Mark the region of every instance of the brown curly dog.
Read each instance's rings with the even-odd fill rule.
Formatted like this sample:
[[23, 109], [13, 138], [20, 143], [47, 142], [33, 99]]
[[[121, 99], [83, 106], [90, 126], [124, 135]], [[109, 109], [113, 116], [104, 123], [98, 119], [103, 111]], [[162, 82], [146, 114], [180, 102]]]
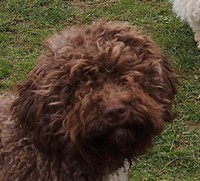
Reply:
[[90, 25], [78, 28], [74, 27], [51, 37], [45, 42], [45, 49], [39, 58], [39, 62], [31, 72], [26, 80], [17, 87], [16, 95], [12, 97], [4, 96], [0, 97], [0, 128], [1, 132], [0, 155], [0, 180], [5, 181], [90, 181], [119, 180], [124, 181], [128, 179], [126, 174], [121, 175], [118, 169], [131, 162], [135, 157], [144, 153], [152, 146], [152, 138], [161, 133], [165, 121], [170, 122], [173, 118], [171, 109], [176, 91], [177, 77], [171, 65], [169, 60], [150, 38], [139, 34], [127, 23], [119, 22], [108, 22], [100, 20]]

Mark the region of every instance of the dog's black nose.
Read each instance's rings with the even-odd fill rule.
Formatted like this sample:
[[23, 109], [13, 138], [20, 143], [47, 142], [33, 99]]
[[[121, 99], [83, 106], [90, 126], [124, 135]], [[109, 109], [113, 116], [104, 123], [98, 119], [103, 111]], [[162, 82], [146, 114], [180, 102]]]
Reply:
[[121, 104], [112, 104], [114, 105], [110, 105], [106, 107], [105, 108], [103, 112], [104, 118], [108, 119], [117, 118], [124, 118], [126, 113], [126, 109], [125, 105]]

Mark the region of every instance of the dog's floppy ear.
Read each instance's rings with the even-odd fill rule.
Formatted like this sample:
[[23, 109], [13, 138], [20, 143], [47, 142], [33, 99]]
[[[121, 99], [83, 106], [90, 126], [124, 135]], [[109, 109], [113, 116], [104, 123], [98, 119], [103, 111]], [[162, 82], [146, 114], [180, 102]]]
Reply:
[[[149, 70], [148, 75], [149, 76], [151, 77], [146, 87], [150, 87], [149, 91], [148, 91], [151, 95], [158, 103], [162, 105], [165, 110], [163, 117], [163, 121], [169, 122], [173, 121], [174, 117], [175, 117], [172, 112], [172, 106], [174, 103], [174, 96], [175, 96], [177, 92], [178, 78], [172, 62], [169, 56], [164, 53], [152, 40], [147, 37], [143, 37], [146, 41], [143, 48], [145, 53], [146, 62], [152, 62], [148, 64]], [[149, 66], [151, 66], [151, 70], [150, 68]]]
[[178, 77], [175, 70], [174, 69], [172, 65], [171, 59], [167, 56], [163, 54], [161, 57], [160, 66], [161, 64], [162, 70], [162, 78], [165, 86], [160, 94], [161, 94], [160, 96], [162, 99], [162, 104], [163, 102], [165, 109], [166, 107], [165, 115], [164, 113], [163, 119], [164, 121], [171, 122], [174, 118], [175, 116], [172, 114], [171, 109], [172, 104], [173, 106], [174, 97], [176, 94], [177, 93]]
[[178, 81], [177, 79], [178, 77], [173, 67], [172, 68], [172, 63], [169, 57], [165, 55], [162, 55], [161, 60], [161, 65], [163, 70], [162, 77], [164, 82], [165, 82], [168, 94], [169, 99], [174, 99], [174, 96], [177, 92], [177, 87]]
[[[32, 136], [35, 144], [41, 152], [48, 153], [54, 151], [58, 149], [62, 146], [63, 142], [61, 134], [63, 133], [62, 126], [62, 121], [64, 120], [66, 113], [67, 102], [69, 93], [67, 93], [67, 75], [61, 70], [52, 71], [48, 71], [50, 65], [39, 65], [29, 74], [28, 79], [21, 84], [17, 88], [17, 92], [16, 99], [13, 103], [11, 108], [13, 113], [14, 120], [17, 120], [19, 124], [26, 132]], [[57, 77], [62, 77], [58, 81]]]
[[[152, 41], [149, 37], [145, 36], [137, 36], [137, 38], [134, 37], [136, 36], [131, 36], [133, 37], [127, 38], [127, 43], [132, 47], [133, 47], [135, 52], [139, 51], [138, 55], [138, 60], [140, 60], [138, 68], [136, 65], [135, 69], [136, 69], [143, 73], [144, 76], [141, 79], [139, 78], [136, 79], [140, 84], [141, 87], [148, 92], [148, 93], [155, 101], [161, 105], [162, 105], [165, 110], [165, 112], [163, 116], [163, 120], [169, 122], [170, 122], [175, 118], [172, 114], [171, 108], [173, 104], [175, 94], [177, 93], [177, 84], [178, 84], [176, 72], [173, 66], [170, 58], [158, 47], [157, 47], [156, 43]], [[140, 47], [139, 49], [137, 48]]]
[[75, 75], [73, 80], [69, 75], [74, 62], [70, 60], [74, 57], [77, 59], [83, 55], [77, 55], [77, 51], [74, 50], [73, 46], [70, 46], [70, 37], [66, 31], [64, 36], [64, 33], [54, 35], [48, 39], [44, 43], [44, 49], [39, 58], [35, 68], [30, 72], [26, 80], [20, 84], [17, 88], [17, 92], [16, 99], [12, 105], [12, 110], [14, 119], [18, 121], [19, 125], [26, 131], [31, 133], [34, 140], [35, 145], [43, 152], [49, 152], [59, 148], [63, 145], [66, 139], [63, 138], [62, 134], [66, 134], [62, 125], [65, 118], [66, 120], [67, 110], [71, 104], [72, 96], [76, 86], [79, 79]]
[[[171, 108], [173, 104], [175, 94], [177, 93], [177, 84], [178, 84], [176, 72], [173, 66], [170, 58], [158, 47], [157, 47], [156, 43], [152, 41], [149, 37], [145, 36], [137, 36], [137, 38], [136, 39], [134, 35], [128, 38], [126, 43], [130, 45], [139, 56], [138, 55], [138, 60], [140, 60], [139, 65], [138, 67], [134, 67], [145, 75], [143, 79], [137, 78], [137, 80], [140, 84], [141, 87], [148, 92], [149, 95], [154, 98], [155, 101], [162, 105], [165, 110], [165, 112], [163, 116], [163, 120], [169, 122], [170, 122], [175, 118], [172, 114]], [[137, 53], [138, 49], [140, 51]], [[127, 35], [123, 36], [126, 37]]]

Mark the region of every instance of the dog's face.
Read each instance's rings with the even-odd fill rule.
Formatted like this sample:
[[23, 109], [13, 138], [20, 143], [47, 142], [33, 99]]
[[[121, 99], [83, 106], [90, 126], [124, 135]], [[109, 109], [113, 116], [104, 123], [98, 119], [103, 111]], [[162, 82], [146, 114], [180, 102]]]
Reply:
[[63, 153], [72, 159], [78, 159], [83, 160], [93, 166], [101, 166], [118, 167], [122, 165], [125, 159], [130, 160], [136, 156], [145, 152], [152, 144], [152, 138], [161, 132], [163, 127], [163, 121], [172, 121], [171, 111], [171, 107], [176, 89], [176, 76], [171, 66], [169, 61], [149, 38], [139, 35], [133, 31], [131, 27], [125, 24], [117, 22], [100, 22], [83, 28], [79, 30], [73, 29], [54, 36], [47, 41], [46, 46], [48, 50], [40, 56], [40, 62], [30, 74], [28, 78], [18, 89], [18, 97], [13, 105], [13, 112], [15, 117], [19, 122], [29, 133], [33, 135], [34, 142], [40, 151], [50, 154]]

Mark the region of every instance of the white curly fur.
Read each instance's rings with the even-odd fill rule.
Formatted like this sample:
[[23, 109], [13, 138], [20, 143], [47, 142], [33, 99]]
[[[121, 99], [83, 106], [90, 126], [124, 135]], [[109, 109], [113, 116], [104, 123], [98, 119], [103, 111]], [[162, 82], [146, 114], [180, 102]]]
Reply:
[[200, 0], [173, 0], [173, 10], [181, 20], [183, 20], [189, 23], [190, 26], [195, 34], [195, 39], [197, 42], [199, 50], [200, 48]]
[[130, 165], [126, 160], [124, 166], [124, 167], [118, 169], [116, 173], [115, 171], [115, 173], [110, 175], [106, 177], [105, 177], [104, 181], [129, 181], [129, 171]]

